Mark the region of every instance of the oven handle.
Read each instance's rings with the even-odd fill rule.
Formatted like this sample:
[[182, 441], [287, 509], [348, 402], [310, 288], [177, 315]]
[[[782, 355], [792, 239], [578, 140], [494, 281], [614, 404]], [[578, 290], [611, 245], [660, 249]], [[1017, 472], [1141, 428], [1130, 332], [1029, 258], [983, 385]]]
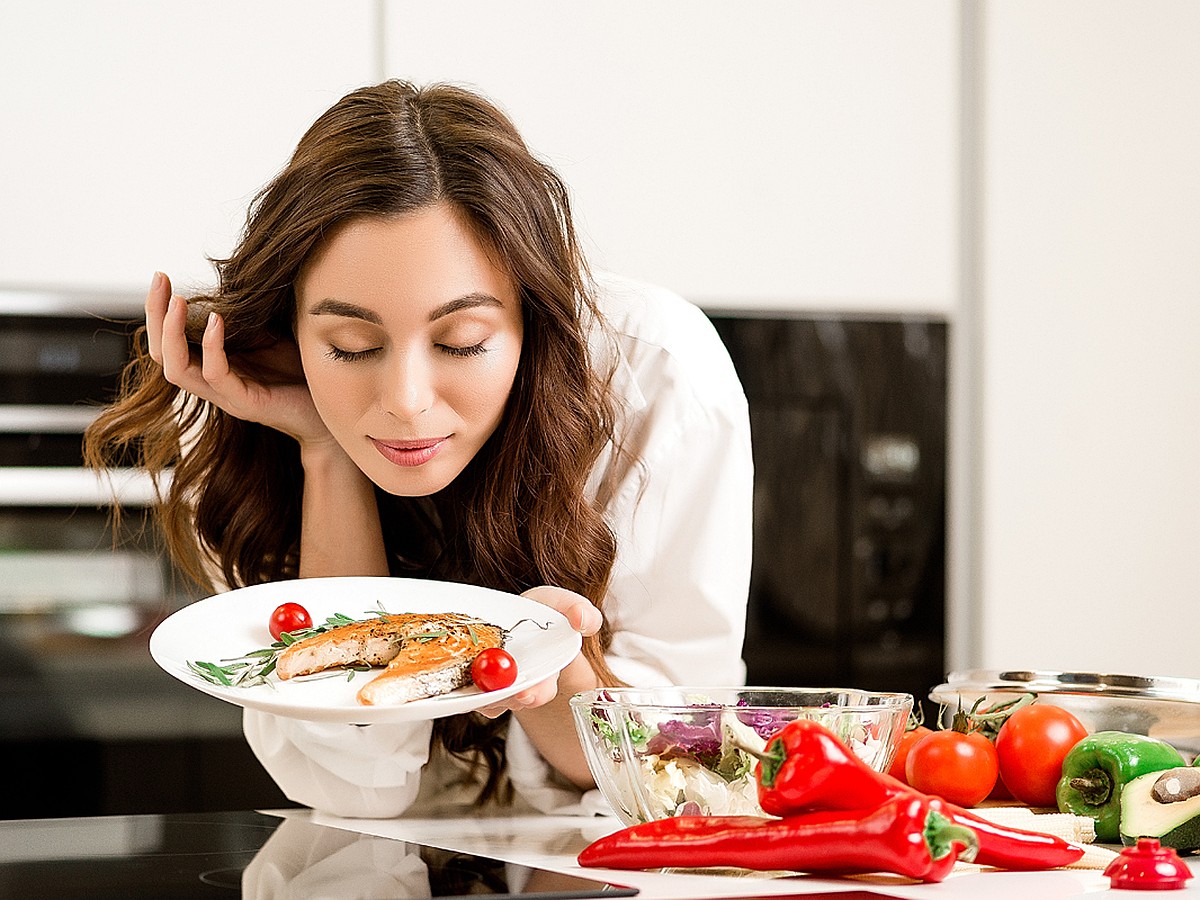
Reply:
[[98, 415], [100, 410], [95, 407], [81, 406], [0, 404], [0, 433], [42, 433], [82, 433]]
[[[0, 506], [42, 506], [65, 507], [88, 506], [99, 508], [110, 506], [115, 500], [123, 506], [142, 507], [154, 505], [157, 501], [153, 483], [148, 473], [139, 469], [127, 468], [112, 469], [100, 474], [85, 468], [61, 467], [0, 467]], [[160, 481], [164, 491], [169, 487], [170, 473], [166, 472]]]

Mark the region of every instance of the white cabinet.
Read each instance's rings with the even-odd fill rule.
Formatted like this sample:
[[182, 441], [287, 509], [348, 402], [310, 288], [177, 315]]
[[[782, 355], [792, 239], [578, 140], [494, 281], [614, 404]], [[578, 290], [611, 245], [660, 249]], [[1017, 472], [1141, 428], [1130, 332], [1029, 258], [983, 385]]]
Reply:
[[347, 89], [387, 76], [472, 83], [508, 109], [534, 149], [559, 169], [573, 190], [579, 225], [597, 264], [666, 284], [710, 305], [862, 311], [949, 311], [956, 289], [957, 17], [953, 0], [922, 0], [901, 6], [874, 0], [848, 6], [823, 0], [761, 0], [748, 8], [717, 0], [600, 0], [586, 5], [534, 0], [515, 5], [474, 0], [445, 4], [400, 0], [204, 2], [17, 0], [0, 7], [0, 116], [6, 135], [0, 146], [0, 283], [141, 290], [155, 268], [169, 271], [184, 288], [211, 282], [210, 257], [228, 253], [241, 229], [248, 201], [282, 164], [306, 125]]
[[572, 189], [578, 222], [599, 265], [671, 286], [698, 302], [714, 305], [853, 311], [949, 311], [957, 291], [958, 8], [951, 0], [839, 3], [826, 0], [762, 0], [742, 5], [720, 0], [598, 0], [585, 4], [540, 0], [511, 4], [464, 0], [450, 4], [385, 0], [385, 74], [418, 82], [445, 80], [472, 85], [506, 108], [534, 151], [554, 165]]
[[1188, 0], [1165, 0], [1148, 6], [1133, 0], [1016, 1], [985, 6], [981, 233], [981, 432], [978, 596], [978, 661], [988, 666], [1062, 668], [1200, 677], [1200, 659], [1188, 636], [1200, 632], [1197, 580], [1193, 566], [1200, 529], [1200, 149], [1200, 6]]
[[367, 0], [331, 4], [312, 0], [211, 0], [183, 3], [130, 0], [84, 3], [67, 0], [11, 0], [0, 7], [0, 283], [144, 291], [155, 268], [170, 272], [182, 286], [212, 283], [212, 270], [205, 257], [227, 254], [242, 228], [247, 202], [283, 164], [306, 125], [348, 88], [374, 79], [377, 69], [376, 6]]

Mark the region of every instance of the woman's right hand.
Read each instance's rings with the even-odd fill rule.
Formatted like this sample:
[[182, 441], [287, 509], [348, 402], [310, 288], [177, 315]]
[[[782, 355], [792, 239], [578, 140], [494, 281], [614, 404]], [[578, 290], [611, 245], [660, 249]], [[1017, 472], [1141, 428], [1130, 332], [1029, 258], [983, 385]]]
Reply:
[[188, 304], [184, 298], [172, 295], [170, 279], [162, 273], [155, 273], [146, 300], [146, 322], [150, 356], [161, 365], [167, 381], [240, 419], [261, 423], [291, 436], [306, 446], [333, 441], [317, 411], [304, 377], [297, 347], [290, 341], [280, 341], [270, 347], [243, 354], [227, 355], [224, 344], [224, 322], [218, 314], [210, 313], [198, 352], [189, 345], [186, 334]]

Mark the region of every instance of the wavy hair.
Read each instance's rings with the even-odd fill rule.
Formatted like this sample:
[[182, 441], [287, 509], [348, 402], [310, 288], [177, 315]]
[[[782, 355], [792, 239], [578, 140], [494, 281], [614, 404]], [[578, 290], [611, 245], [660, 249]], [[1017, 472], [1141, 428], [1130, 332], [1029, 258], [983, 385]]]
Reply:
[[[594, 464], [613, 434], [614, 403], [606, 377], [590, 365], [587, 337], [590, 323], [600, 321], [573, 226], [567, 190], [555, 172], [532, 155], [507, 117], [485, 98], [459, 87], [439, 83], [421, 88], [395, 79], [351, 92], [320, 116], [302, 138], [286, 167], [253, 199], [240, 242], [228, 259], [213, 260], [218, 277], [216, 290], [188, 301], [196, 311], [211, 309], [223, 315], [230, 358], [294, 338], [295, 283], [305, 265], [342, 224], [363, 217], [394, 217], [442, 202], [455, 207], [519, 288], [525, 337], [515, 382], [502, 422], [477, 456], [447, 489], [432, 497], [407, 498], [376, 492], [392, 574], [460, 581], [513, 592], [548, 583], [576, 590], [602, 608], [616, 549], [614, 536], [584, 489]], [[168, 383], [148, 353], [143, 328], [116, 401], [102, 412], [85, 435], [85, 459], [102, 470], [131, 450], [155, 479], [161, 494], [155, 512], [173, 559], [201, 585], [212, 589], [214, 569], [229, 587], [298, 577], [302, 474], [297, 442], [268, 427], [236, 418]], [[435, 734], [447, 751], [487, 770], [481, 800], [507, 793], [500, 723], [473, 716], [438, 720]], [[618, 683], [603, 660], [611, 635], [605, 630], [584, 642], [584, 653], [604, 683]]]

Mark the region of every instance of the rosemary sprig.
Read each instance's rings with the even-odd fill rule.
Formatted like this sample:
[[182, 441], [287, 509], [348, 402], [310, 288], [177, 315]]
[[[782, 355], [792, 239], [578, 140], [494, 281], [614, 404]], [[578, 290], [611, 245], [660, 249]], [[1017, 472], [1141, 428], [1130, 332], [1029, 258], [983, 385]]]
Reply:
[[[380, 604], [378, 611], [366, 611], [364, 619], [356, 619], [341, 613], [332, 614], [322, 623], [306, 629], [282, 633], [279, 640], [264, 648], [252, 651], [240, 657], [220, 660], [220, 664], [206, 661], [186, 661], [189, 670], [207, 682], [220, 686], [231, 687], [251, 687], [269, 683], [266, 678], [274, 671], [280, 653], [293, 643], [334, 628], [376, 617], [381, 618], [390, 615]], [[370, 667], [362, 667], [359, 671], [368, 671]], [[349, 677], [353, 677], [355, 670], [351, 669]]]
[[444, 629], [425, 632], [412, 635], [410, 639], [424, 643], [447, 635], [448, 631]]

